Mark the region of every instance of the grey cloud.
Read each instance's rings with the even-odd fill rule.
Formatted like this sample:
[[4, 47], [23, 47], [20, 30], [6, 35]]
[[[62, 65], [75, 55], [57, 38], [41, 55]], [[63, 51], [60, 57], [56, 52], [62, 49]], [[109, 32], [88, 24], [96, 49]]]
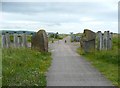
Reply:
[[[95, 2], [58, 2], [60, 3], [56, 2], [3, 2], [2, 5], [2, 10], [3, 12], [16, 13], [27, 15], [35, 16], [40, 13], [42, 13], [46, 14], [50, 17], [54, 17], [53, 16], [63, 13], [61, 14], [76, 14], [80, 16], [89, 16], [93, 17], [97, 19], [106, 19], [111, 20], [116, 19], [117, 13], [117, 12], [112, 11], [105, 5], [107, 4]], [[54, 13], [54, 15], [52, 16], [49, 14]]]
[[[59, 27], [63, 23], [72, 23], [79, 24], [83, 23], [86, 24], [85, 22], [81, 22], [81, 18], [84, 17], [90, 17], [94, 19], [91, 21], [95, 21], [110, 22], [117, 21], [117, 10], [112, 9], [107, 6], [106, 3], [90, 2], [56, 2], [2, 2], [2, 12], [4, 13], [8, 13], [5, 20], [8, 21], [25, 21], [23, 20], [30, 21], [39, 22], [38, 26], [44, 24], [44, 26], [51, 27], [51, 28], [55, 26]], [[112, 8], [112, 5], [111, 6]], [[9, 15], [10, 14], [12, 15]], [[10, 25], [9, 26], [10, 28]]]
[[87, 2], [77, 2], [79, 3], [75, 2], [74, 3], [72, 2], [65, 2], [67, 3], [63, 2], [60, 3], [56, 2], [36, 2], [38, 3], [34, 2], [4, 2], [3, 1], [2, 6], [3, 11], [7, 12], [11, 12], [24, 13], [31, 13], [36, 12], [34, 13], [47, 12], [58, 12], [63, 13], [61, 12], [66, 13], [64, 12], [69, 13], [73, 13], [71, 12], [79, 13], [89, 11], [98, 9], [101, 10], [99, 9], [104, 9], [105, 7], [105, 5], [103, 4], [92, 2], [93, 3], [89, 2], [85, 3]]

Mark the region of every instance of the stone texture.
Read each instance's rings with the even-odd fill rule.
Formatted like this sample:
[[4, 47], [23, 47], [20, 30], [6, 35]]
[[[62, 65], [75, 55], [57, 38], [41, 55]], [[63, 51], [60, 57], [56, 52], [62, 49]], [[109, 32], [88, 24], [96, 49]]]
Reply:
[[41, 51], [46, 52], [48, 52], [48, 40], [47, 35], [45, 31], [46, 30], [40, 30], [36, 33], [34, 33], [31, 40], [32, 40], [31, 43], [32, 49], [35, 49], [41, 52]]
[[6, 48], [9, 48], [10, 46], [10, 36], [9, 32], [6, 32], [5, 36], [6, 38]]
[[14, 43], [14, 47], [17, 47], [17, 37], [18, 35], [15, 31], [14, 34], [14, 41], [13, 39]]
[[100, 50], [108, 50], [112, 49], [112, 33], [111, 33], [108, 31], [104, 31], [103, 35], [101, 31], [98, 31], [97, 34], [97, 41], [98, 39], [97, 44], [97, 49]]
[[6, 39], [5, 34], [2, 34], [2, 47], [6, 47]]
[[75, 36], [73, 35], [71, 35], [71, 41], [74, 42], [75, 38]]
[[109, 46], [110, 44], [109, 49], [112, 49], [112, 35], [113, 33], [111, 31], [109, 38], [110, 42], [109, 40]]
[[[15, 31], [14, 33], [10, 33], [8, 32], [2, 33], [2, 46], [3, 48], [7, 48], [14, 47], [14, 48], [21, 47], [27, 47], [27, 36], [25, 32], [25, 30], [22, 34], [21, 32], [20, 34]], [[12, 41], [12, 39], [13, 39], [13, 40]]]
[[98, 31], [97, 34], [97, 48], [98, 50], [102, 50], [103, 48], [103, 35], [101, 31]]
[[96, 36], [94, 32], [90, 30], [86, 29], [85, 29], [80, 41], [81, 47], [84, 52], [93, 52], [95, 49], [95, 38]]
[[22, 45], [22, 38], [19, 34], [17, 37], [18, 41], [17, 39], [17, 47], [21, 47]]
[[76, 36], [75, 39], [76, 42], [80, 42], [80, 36]]
[[22, 38], [22, 45], [23, 47], [27, 47], [27, 37], [25, 31], [23, 31]]

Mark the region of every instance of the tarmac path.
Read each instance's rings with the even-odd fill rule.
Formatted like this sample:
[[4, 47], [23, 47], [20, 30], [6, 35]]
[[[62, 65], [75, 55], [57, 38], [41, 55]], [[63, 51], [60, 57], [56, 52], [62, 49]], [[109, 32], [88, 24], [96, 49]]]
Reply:
[[[90, 64], [91, 63], [87, 61], [82, 57], [78, 54], [76, 52], [77, 45], [76, 47], [74, 44], [70, 42], [70, 38], [69, 36], [65, 38], [65, 39], [57, 41], [53, 43], [49, 44], [50, 50], [51, 48], [52, 56], [53, 60], [52, 61], [51, 67], [50, 67], [48, 72], [47, 73], [47, 86], [113, 86], [111, 82], [104, 77], [101, 73]], [[64, 40], [67, 40], [67, 43], [64, 42]]]

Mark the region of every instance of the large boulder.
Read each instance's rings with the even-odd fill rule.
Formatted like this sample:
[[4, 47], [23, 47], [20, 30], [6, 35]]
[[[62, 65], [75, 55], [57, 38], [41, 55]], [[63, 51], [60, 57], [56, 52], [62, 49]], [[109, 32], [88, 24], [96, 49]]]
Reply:
[[31, 41], [31, 48], [34, 49], [35, 49], [41, 52], [48, 52], [48, 40], [47, 35], [45, 31], [46, 30], [39, 30], [38, 32], [33, 34]]
[[85, 28], [83, 35], [82, 34], [80, 42], [81, 46], [81, 50], [82, 48], [83, 52], [87, 53], [85, 52], [93, 52], [95, 49], [95, 41], [96, 35], [93, 31], [86, 29]]
[[85, 41], [89, 41], [95, 39], [96, 35], [93, 31], [86, 29], [84, 29], [84, 32], [82, 36], [84, 40]]

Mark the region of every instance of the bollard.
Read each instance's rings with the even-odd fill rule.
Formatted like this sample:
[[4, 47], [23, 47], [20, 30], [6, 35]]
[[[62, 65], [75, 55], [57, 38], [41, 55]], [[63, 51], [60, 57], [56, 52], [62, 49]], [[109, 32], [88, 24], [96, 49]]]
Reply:
[[18, 38], [17, 43], [17, 47], [21, 47], [22, 46], [22, 42], [21, 37], [20, 35], [16, 36], [18, 37], [17, 40]]
[[6, 48], [10, 48], [10, 37], [9, 32], [6, 32], [5, 36], [6, 38]]
[[6, 46], [6, 38], [4, 32], [2, 35], [2, 48], [5, 48]]
[[22, 38], [22, 45], [23, 47], [27, 47], [27, 39], [25, 31], [23, 31]]
[[17, 38], [18, 35], [15, 31], [13, 37], [14, 35], [14, 47], [17, 47], [17, 40], [18, 36]]
[[102, 34], [99, 30], [98, 33], [98, 45], [97, 45], [99, 50], [108, 50], [112, 49], [112, 33], [111, 33], [108, 31], [104, 31], [104, 34]]
[[98, 50], [102, 50], [103, 46], [102, 48], [103, 44], [103, 37], [101, 31], [98, 31]]
[[112, 49], [112, 35], [113, 33], [111, 31], [109, 39], [109, 44], [110, 44], [109, 48]]

